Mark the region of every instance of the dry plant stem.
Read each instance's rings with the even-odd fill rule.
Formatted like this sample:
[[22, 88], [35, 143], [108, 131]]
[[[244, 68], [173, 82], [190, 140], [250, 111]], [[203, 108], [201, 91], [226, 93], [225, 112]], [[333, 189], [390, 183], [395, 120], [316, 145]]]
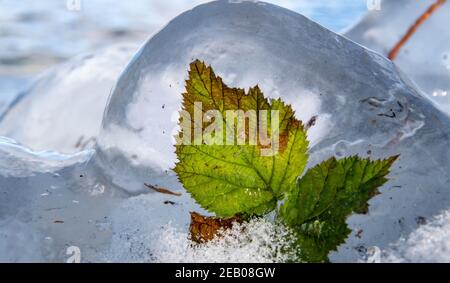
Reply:
[[388, 57], [390, 60], [394, 60], [397, 56], [400, 50], [403, 46], [413, 35], [416, 32], [420, 25], [422, 25], [432, 14], [446, 2], [446, 0], [438, 0], [428, 8], [426, 12], [421, 15], [417, 20], [409, 29], [405, 35], [403, 37], [390, 52], [389, 51]]
[[172, 195], [177, 196], [181, 196], [181, 193], [176, 193], [164, 188], [162, 188], [149, 184], [144, 184], [146, 187], [157, 192], [164, 194]]

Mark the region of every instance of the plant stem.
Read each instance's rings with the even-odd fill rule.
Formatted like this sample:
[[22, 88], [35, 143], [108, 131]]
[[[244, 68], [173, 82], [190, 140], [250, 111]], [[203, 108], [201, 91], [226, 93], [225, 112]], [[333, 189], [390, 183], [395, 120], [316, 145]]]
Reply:
[[397, 56], [400, 50], [403, 46], [412, 36], [423, 23], [440, 7], [447, 1], [445, 0], [438, 0], [428, 8], [416, 21], [409, 29], [405, 35], [402, 38], [389, 53], [388, 57], [390, 60], [394, 60]]

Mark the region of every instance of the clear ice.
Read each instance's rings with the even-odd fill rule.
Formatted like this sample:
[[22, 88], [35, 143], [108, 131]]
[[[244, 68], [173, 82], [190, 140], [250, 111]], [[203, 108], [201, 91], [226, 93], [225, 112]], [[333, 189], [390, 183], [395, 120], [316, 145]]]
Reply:
[[20, 94], [12, 103], [7, 111], [0, 115], [0, 135], [9, 137], [34, 150], [51, 150], [66, 153], [75, 153], [84, 149], [92, 148], [95, 144], [107, 100], [119, 75], [138, 48], [136, 45], [120, 44], [108, 47], [95, 52], [91, 52], [78, 56], [67, 62], [50, 70], [38, 77], [32, 85]]
[[[416, 32], [403, 47], [395, 60], [396, 65], [403, 71], [423, 90], [439, 109], [450, 115], [450, 48], [448, 44], [450, 40], [450, 16], [450, 3], [445, 3], [420, 26]], [[382, 0], [379, 10], [372, 10], [356, 25], [345, 33], [347, 37], [369, 48], [387, 56], [390, 51], [418, 18], [423, 13], [437, 1], [433, 0], [416, 1], [404, 0]]]
[[[258, 84], [267, 96], [282, 98], [293, 105], [299, 119], [306, 121], [317, 115], [317, 124], [307, 133], [311, 143], [309, 167], [333, 155], [339, 158], [353, 154], [382, 158], [397, 154], [401, 155], [380, 195], [371, 200], [369, 214], [350, 216], [348, 223], [354, 232], [331, 258], [333, 262], [363, 260], [362, 247], [375, 247], [386, 249], [418, 228], [418, 217], [429, 218], [450, 207], [450, 118], [436, 109], [429, 99], [393, 63], [382, 56], [324, 28], [297, 13], [269, 4], [251, 1], [217, 1], [199, 6], [178, 16], [141, 48], [128, 65], [115, 86], [105, 111], [97, 143], [93, 149], [69, 155], [29, 150], [8, 139], [0, 140], [0, 261], [65, 261], [67, 248], [73, 246], [79, 247], [82, 261], [183, 261], [187, 255], [197, 261], [232, 261], [239, 257], [239, 249], [255, 261], [270, 261], [285, 260], [281, 257], [271, 258], [261, 246], [268, 242], [278, 243], [275, 231], [284, 228], [262, 223], [267, 229], [254, 229], [254, 233], [239, 243], [219, 242], [209, 248], [228, 255], [218, 259], [209, 249], [192, 250], [185, 240], [189, 223], [189, 210], [204, 213], [184, 190], [171, 169], [176, 161], [172, 136], [177, 129], [176, 123], [189, 62], [198, 58], [212, 65], [229, 86], [248, 87]], [[143, 183], [150, 183], [182, 193], [181, 197], [164, 195], [147, 190]]]

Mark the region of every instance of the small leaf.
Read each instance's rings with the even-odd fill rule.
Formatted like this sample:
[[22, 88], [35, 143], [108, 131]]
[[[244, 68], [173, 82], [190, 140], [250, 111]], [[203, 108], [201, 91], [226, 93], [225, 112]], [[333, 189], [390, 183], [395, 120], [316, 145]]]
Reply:
[[222, 219], [210, 217], [203, 216], [195, 212], [191, 212], [191, 216], [190, 233], [191, 240], [197, 243], [204, 243], [212, 240], [222, 232], [232, 228], [233, 224], [242, 222], [241, 218], [238, 216], [226, 219]]
[[[308, 261], [326, 261], [329, 252], [335, 249], [345, 241], [351, 231], [347, 226], [346, 221], [347, 217], [353, 213], [366, 213], [368, 209], [368, 200], [379, 193], [377, 189], [388, 180], [384, 177], [389, 173], [389, 169], [398, 157], [396, 156], [383, 160], [372, 161], [368, 159], [361, 159], [355, 156], [339, 160], [332, 158], [308, 170], [286, 197], [286, 201], [280, 209], [280, 216], [289, 227], [294, 227], [299, 235], [299, 245], [302, 258]], [[316, 229], [319, 222], [321, 224], [320, 229]]]
[[[216, 76], [212, 68], [197, 60], [190, 65], [189, 78], [186, 82], [186, 91], [183, 95], [183, 113], [179, 121], [180, 126], [188, 122], [191, 129], [182, 128], [179, 137], [186, 135], [192, 142], [191, 144], [177, 143], [176, 152], [179, 160], [174, 169], [185, 188], [202, 207], [221, 217], [230, 217], [240, 213], [262, 215], [275, 209], [279, 199], [294, 186], [299, 175], [301, 175], [306, 165], [308, 144], [303, 124], [296, 119], [292, 108], [281, 100], [270, 100], [265, 97], [257, 85], [245, 93], [244, 89], [231, 88], [224, 84], [221, 78]], [[240, 111], [250, 117], [253, 110], [256, 115], [256, 126], [249, 123], [239, 131], [239, 118], [230, 116], [231, 110]], [[263, 124], [277, 123], [278, 131], [268, 128], [267, 137], [271, 143], [266, 144], [258, 134], [254, 140], [254, 131], [259, 129]], [[193, 133], [203, 132], [213, 126], [217, 119], [221, 119], [225, 126], [216, 130], [213, 135], [197, 137]], [[217, 110], [221, 117], [217, 115], [213, 119], [199, 122], [195, 118], [200, 114], [207, 117], [211, 110]], [[266, 122], [258, 116], [261, 110], [266, 110], [267, 116]], [[234, 133], [231, 143], [227, 131]], [[246, 143], [239, 143], [239, 138], [243, 139]], [[254, 144], [249, 143], [253, 138]], [[268, 155], [263, 152], [274, 153]], [[278, 113], [277, 117], [272, 113]], [[244, 136], [238, 136], [242, 132]]]

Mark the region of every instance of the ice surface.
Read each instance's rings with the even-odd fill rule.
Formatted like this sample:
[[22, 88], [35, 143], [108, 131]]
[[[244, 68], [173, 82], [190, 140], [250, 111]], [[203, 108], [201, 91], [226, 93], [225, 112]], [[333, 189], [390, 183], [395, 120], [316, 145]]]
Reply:
[[35, 173], [50, 173], [62, 169], [82, 160], [87, 160], [87, 152], [81, 152], [71, 155], [65, 155], [60, 153], [49, 151], [44, 151], [36, 153], [29, 149], [21, 146], [15, 141], [9, 138], [0, 137], [0, 161], [1, 159], [0, 168], [0, 174], [4, 177], [26, 177], [31, 176]]
[[4, 75], [0, 75], [0, 116], [7, 110], [8, 110], [11, 103], [17, 96], [21, 89], [23, 89], [27, 84], [29, 78], [27, 76], [23, 77], [19, 76]]
[[[65, 261], [67, 248], [74, 245], [80, 248], [82, 261], [183, 261], [190, 257], [200, 261], [214, 260], [210, 255], [215, 251], [223, 252], [218, 261], [235, 260], [240, 257], [253, 261], [279, 261], [281, 257], [267, 257], [266, 242], [276, 242], [276, 235], [286, 235], [282, 228], [264, 221], [258, 225], [248, 224], [250, 234], [237, 241], [221, 241], [193, 251], [185, 240], [189, 221], [189, 211], [203, 212], [182, 188], [171, 169], [175, 160], [172, 135], [176, 129], [177, 111], [180, 107], [188, 65], [195, 58], [206, 60], [231, 86], [248, 87], [258, 83], [267, 96], [282, 98], [293, 105], [299, 118], [305, 121], [318, 114], [317, 124], [308, 132], [312, 142], [310, 166], [332, 155], [339, 157], [355, 154], [377, 158], [402, 154], [381, 194], [372, 200], [369, 214], [350, 217], [349, 223], [355, 232], [331, 259], [335, 261], [355, 261], [361, 259], [361, 247], [377, 246], [382, 250], [416, 230], [418, 216], [427, 219], [450, 207], [450, 151], [450, 119], [434, 108], [419, 90], [400, 74], [392, 63], [381, 56], [323, 28], [299, 14], [266, 3], [219, 1], [199, 6], [177, 17], [145, 44], [122, 74], [113, 92], [104, 116], [99, 141], [95, 151], [87, 151], [75, 156], [61, 156], [64, 167], [55, 166], [54, 160], [6, 140], [0, 144], [0, 235], [7, 240], [0, 244], [0, 261]], [[165, 187], [182, 194], [181, 198], [152, 192], [145, 188], [144, 182]], [[34, 165], [27, 160], [37, 160], [45, 170], [30, 170]], [[15, 170], [4, 171], [8, 164], [16, 165], [19, 174], [14, 174]]]
[[0, 262], [64, 262], [67, 257], [65, 253], [68, 247], [74, 245], [80, 247], [87, 261], [93, 256], [110, 235], [109, 230], [99, 230], [97, 226], [99, 222], [108, 220], [108, 209], [116, 206], [119, 199], [124, 193], [120, 191], [114, 191], [104, 187], [100, 182], [89, 179], [88, 174], [84, 173], [84, 168], [92, 153], [88, 151], [71, 156], [66, 156], [54, 153], [39, 153], [33, 152], [16, 144], [9, 140], [1, 140], [0, 145], [0, 158], [1, 162], [0, 181], [0, 236], [2, 240], [0, 246]]
[[107, 99], [119, 75], [138, 47], [134, 45], [127, 45], [121, 44], [79, 56], [62, 65], [55, 68], [40, 76], [32, 86], [15, 100], [7, 112], [0, 117], [0, 135], [7, 136], [37, 151], [46, 150], [52, 150], [67, 153], [73, 153], [93, 146], [98, 133]]
[[[83, 147], [91, 145], [104, 104], [98, 114], [81, 115], [79, 111], [92, 112], [94, 107], [103, 102], [99, 99], [92, 101], [93, 93], [109, 93], [112, 82], [127, 60], [126, 56], [117, 46], [118, 42], [130, 44], [135, 43], [140, 44], [172, 18], [195, 5], [210, 1], [206, 0], [174, 0], [170, 1], [152, 0], [135, 0], [131, 6], [128, 2], [122, 2], [111, 5], [108, 0], [80, 1], [80, 10], [77, 10], [76, 1], [42, 0], [37, 4], [32, 0], [25, 0], [18, 2], [14, 0], [3, 0], [0, 5], [5, 13], [0, 13], [1, 30], [0, 37], [0, 115], [31, 78], [44, 69], [53, 66], [87, 50], [87, 54], [80, 56], [42, 76], [32, 89], [22, 94], [21, 102], [13, 105], [7, 122], [0, 123], [0, 134], [9, 136], [37, 150], [46, 150], [51, 149], [66, 152], [73, 152]], [[331, 1], [296, 1], [272, 0], [271, 2], [302, 13], [331, 29], [337, 31], [356, 20], [364, 11], [366, 4], [351, 0]], [[62, 124], [67, 125], [75, 116], [85, 120], [92, 119], [93, 123], [79, 127], [71, 134], [66, 130], [49, 132], [49, 128], [53, 128], [53, 122], [59, 130]], [[90, 52], [104, 46], [110, 46], [103, 52]], [[92, 68], [92, 73], [86, 74], [86, 68]], [[76, 93], [77, 99], [66, 99]], [[60, 95], [62, 87], [68, 94]], [[61, 118], [49, 121], [49, 116]], [[70, 139], [62, 139], [66, 134], [70, 135]], [[65, 109], [66, 114], [61, 114], [59, 109]], [[86, 61], [84, 57], [96, 57]], [[82, 127], [86, 133], [78, 133]], [[112, 80], [108, 85], [104, 80]]]
[[287, 262], [296, 260], [295, 253], [289, 249], [295, 243], [295, 239], [290, 231], [286, 228], [263, 219], [254, 219], [247, 223], [239, 224], [235, 223], [231, 230], [222, 232], [221, 238], [217, 238], [207, 244], [199, 246], [192, 246], [192, 244], [188, 239], [188, 234], [177, 231], [170, 226], [161, 235], [154, 248], [155, 258], [162, 262], [176, 262], [181, 260], [183, 262], [207, 262], [260, 263]]
[[[438, 108], [450, 115], [450, 32], [449, 28], [450, 24], [450, 3], [445, 3], [423, 24], [401, 50], [395, 62], [428, 96], [432, 100], [437, 104]], [[372, 10], [357, 24], [344, 35], [355, 41], [386, 56], [406, 32], [409, 28], [430, 5], [436, 2], [435, 0], [414, 1], [406, 0], [382, 0], [381, 10]]]
[[377, 263], [381, 262], [396, 263], [400, 262], [403, 263], [446, 263], [450, 262], [450, 212], [448, 210], [431, 219], [421, 218], [417, 219], [419, 228], [406, 237], [403, 237], [397, 242], [386, 249], [382, 250], [377, 247], [369, 247], [367, 254], [367, 262], [373, 262]]
[[[8, 171], [1, 167], [0, 182], [0, 262], [64, 262], [71, 257], [66, 253], [71, 246], [80, 249], [81, 262], [175, 262], [184, 261], [207, 262], [272, 262], [285, 261], [294, 255], [279, 252], [289, 245], [292, 238], [289, 231], [264, 219], [238, 225], [221, 240], [215, 241], [206, 246], [194, 247], [188, 239], [187, 230], [190, 218], [189, 212], [193, 210], [204, 213], [185, 192], [181, 197], [176, 197], [153, 193], [132, 196], [104, 179], [96, 166], [88, 162], [93, 152], [87, 151], [71, 156], [59, 155], [60, 162], [55, 165], [53, 155], [36, 153], [18, 145], [11, 140], [3, 139], [0, 143], [0, 159], [11, 166]], [[34, 160], [40, 160], [37, 167]]]
[[380, 158], [401, 153], [401, 157], [394, 167], [390, 182], [382, 190], [382, 194], [372, 201], [369, 215], [351, 217], [349, 222], [355, 231], [362, 230], [362, 238], [352, 236], [332, 259], [337, 260], [354, 260], [359, 256], [357, 247], [364, 245], [386, 246], [415, 229], [417, 216], [429, 217], [449, 207], [450, 125], [448, 117], [436, 110], [416, 87], [400, 74], [389, 60], [321, 27], [297, 14], [268, 4], [244, 2], [237, 4], [224, 1], [200, 6], [178, 17], [146, 44], [119, 79], [106, 111], [96, 159], [118, 186], [126, 187], [130, 192], [137, 193], [131, 183], [140, 183], [150, 179], [162, 186], [179, 188], [171, 182], [170, 170], [176, 159], [171, 137], [176, 129], [176, 122], [188, 66], [193, 59], [198, 58], [211, 64], [229, 85], [247, 88], [258, 83], [267, 96], [282, 98], [293, 105], [299, 117], [305, 121], [318, 114], [318, 124], [308, 133], [313, 143], [311, 165], [333, 155], [340, 157], [355, 154]]

